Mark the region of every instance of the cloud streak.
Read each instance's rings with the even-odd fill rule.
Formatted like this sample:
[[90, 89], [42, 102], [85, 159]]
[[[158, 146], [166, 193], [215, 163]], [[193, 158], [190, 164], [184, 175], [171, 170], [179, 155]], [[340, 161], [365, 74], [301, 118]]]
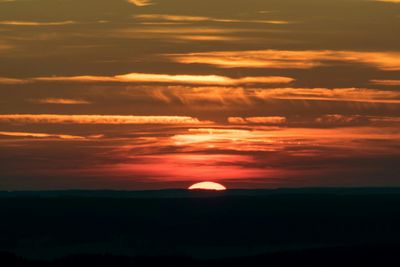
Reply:
[[91, 102], [85, 100], [77, 99], [56, 98], [43, 98], [45, 99], [41, 99], [33, 100], [33, 102], [43, 104], [52, 104], [69, 105], [80, 105], [91, 104]]
[[150, 0], [126, 0], [130, 3], [136, 6], [141, 7], [152, 5], [155, 4]]
[[329, 114], [318, 117], [315, 121], [321, 125], [336, 126], [345, 126], [364, 125], [395, 126], [399, 126], [400, 122], [400, 117], [371, 116], [359, 115], [352, 115], [332, 114]]
[[0, 117], [0, 122], [13, 123], [23, 123], [28, 124], [32, 123], [47, 124], [114, 124], [168, 124], [172, 125], [179, 124], [209, 124], [212, 122], [206, 121], [201, 121], [196, 118], [185, 116], [143, 116], [121, 115], [73, 115], [39, 114], [2, 114]]
[[85, 139], [85, 137], [72, 135], [58, 134], [35, 133], [27, 132], [12, 132], [0, 131], [0, 136], [17, 137], [32, 138], [36, 138], [55, 139], [53, 138], [60, 139], [65, 139], [69, 140], [80, 139]]
[[236, 78], [214, 75], [179, 75], [157, 74], [133, 73], [113, 76], [82, 76], [60, 77], [45, 77], [35, 78], [32, 80], [40, 81], [55, 82], [53, 81], [72, 82], [109, 82], [132, 83], [159, 83], [182, 84], [216, 85], [232, 85], [255, 84], [273, 84], [290, 83], [294, 81], [294, 79], [289, 77], [273, 76], [248, 77]]
[[283, 20], [248, 20], [230, 19], [226, 19], [218, 18], [203, 16], [187, 16], [183, 15], [163, 14], [141, 14], [135, 16], [136, 19], [149, 21], [158, 21], [181, 22], [211, 22], [234, 23], [250, 23], [271, 24], [275, 24], [279, 25], [280, 24], [284, 25], [286, 24], [290, 24], [291, 22]]
[[19, 79], [3, 77], [0, 77], [0, 84], [10, 85], [21, 84], [29, 83], [30, 82], [29, 80]]
[[317, 67], [333, 65], [337, 62], [356, 63], [360, 63], [373, 66], [379, 69], [392, 71], [395, 70], [400, 70], [400, 52], [370, 52], [348, 51], [322, 50], [306, 50], [300, 51], [278, 50], [248, 50], [246, 51], [224, 51], [166, 55], [170, 60], [185, 64], [205, 64], [214, 65], [223, 68], [269, 68], [284, 69], [288, 68], [295, 69], [309, 69]]
[[379, 85], [392, 86], [400, 86], [400, 80], [371, 80], [371, 83]]
[[400, 104], [400, 92], [396, 91], [383, 90], [359, 88], [336, 88], [332, 89], [324, 88], [254, 88], [228, 87], [197, 87], [175, 86], [171, 86], [167, 88], [153, 88], [146, 92], [155, 99], [167, 103], [172, 103], [177, 99], [182, 103], [188, 105], [198, 104], [203, 102], [227, 105], [250, 105], [260, 101], [280, 100], [317, 101], [327, 101], [350, 102], [371, 103], [394, 104]]
[[232, 124], [261, 124], [278, 125], [285, 124], [287, 121], [286, 117], [276, 116], [269, 116], [267, 117], [230, 117], [228, 118], [228, 122]]
[[75, 24], [78, 22], [72, 21], [65, 21], [51, 22], [47, 22], [29, 21], [0, 21], [0, 25], [17, 26], [59, 26]]

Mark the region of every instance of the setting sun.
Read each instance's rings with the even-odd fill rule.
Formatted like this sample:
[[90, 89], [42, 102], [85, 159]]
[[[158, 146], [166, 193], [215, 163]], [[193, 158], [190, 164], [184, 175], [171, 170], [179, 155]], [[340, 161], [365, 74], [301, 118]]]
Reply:
[[226, 187], [218, 183], [212, 182], [200, 182], [202, 183], [198, 183], [194, 184], [187, 189], [192, 190], [207, 190], [222, 191], [227, 189]]

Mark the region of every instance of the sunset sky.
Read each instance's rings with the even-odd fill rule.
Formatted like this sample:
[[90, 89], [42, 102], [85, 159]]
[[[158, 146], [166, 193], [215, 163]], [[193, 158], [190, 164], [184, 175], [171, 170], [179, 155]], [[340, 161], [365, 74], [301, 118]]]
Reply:
[[0, 190], [101, 189], [143, 189], [186, 188], [195, 182], [212, 181], [224, 184], [227, 188], [272, 188], [287, 187], [400, 186], [400, 0], [155, 0], [0, 0]]

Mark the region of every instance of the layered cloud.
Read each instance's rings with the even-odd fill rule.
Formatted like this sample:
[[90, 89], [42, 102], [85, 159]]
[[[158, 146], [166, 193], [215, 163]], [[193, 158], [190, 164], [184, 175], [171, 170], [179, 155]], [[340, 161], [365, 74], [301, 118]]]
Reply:
[[19, 26], [59, 26], [66, 25], [75, 24], [78, 22], [72, 21], [65, 21], [47, 22], [29, 21], [0, 21], [0, 25]]
[[16, 137], [27, 138], [36, 138], [55, 139], [53, 138], [60, 139], [65, 139], [69, 140], [78, 139], [85, 139], [84, 137], [71, 135], [59, 134], [36, 133], [26, 132], [10, 132], [0, 131], [0, 136]]
[[400, 86], [400, 80], [380, 80], [374, 79], [376, 80], [371, 80], [371, 83], [379, 85], [392, 86]]
[[2, 114], [0, 117], [0, 122], [15, 123], [23, 123], [28, 124], [32, 123], [51, 124], [172, 124], [170, 125], [179, 124], [208, 124], [208, 121], [201, 121], [197, 118], [181, 116], [142, 116], [120, 115], [66, 115], [44, 114]]
[[157, 21], [180, 22], [211, 22], [234, 23], [250, 23], [273, 24], [289, 24], [289, 21], [279, 20], [249, 20], [229, 19], [225, 19], [212, 17], [202, 16], [187, 16], [183, 15], [163, 14], [142, 14], [134, 16], [136, 19], [148, 21]]
[[364, 125], [371, 124], [369, 125], [391, 126], [400, 126], [400, 117], [393, 117], [377, 116], [355, 115], [330, 114], [329, 114], [318, 117], [316, 120], [317, 124], [332, 126], [345, 126], [360, 125]]
[[39, 99], [33, 100], [33, 102], [43, 104], [53, 104], [70, 105], [75, 105], [90, 104], [91, 102], [85, 100], [77, 99], [56, 98], [45, 98], [43, 99]]
[[20, 79], [10, 78], [4, 77], [0, 77], [0, 84], [12, 85], [15, 84], [24, 84], [29, 82], [28, 80]]
[[337, 62], [356, 63], [366, 64], [384, 70], [400, 70], [400, 52], [372, 52], [350, 51], [320, 50], [305, 50], [301, 51], [279, 50], [255, 50], [253, 51], [222, 51], [167, 55], [167, 57], [173, 61], [186, 64], [209, 64], [224, 68], [270, 68], [285, 69], [289, 68], [294, 69], [309, 69], [321, 66], [333, 65]]
[[[172, 139], [176, 145], [185, 147], [185, 151], [201, 151], [207, 149], [219, 150], [246, 151], [266, 151], [274, 152], [288, 150], [289, 148], [295, 152], [299, 152], [305, 150], [314, 154], [323, 153], [323, 147], [333, 147], [351, 149], [361, 148], [364, 142], [368, 142], [371, 140], [395, 140], [400, 138], [397, 128], [382, 129], [369, 127], [351, 127], [338, 129], [332, 128], [327, 129], [309, 128], [279, 128], [275, 127], [269, 128], [256, 128], [250, 130], [238, 129], [226, 129], [210, 128], [190, 129], [185, 133], [173, 136]], [[378, 143], [366, 149], [371, 149], [371, 153], [382, 153]], [[394, 147], [391, 153], [397, 151]]]
[[273, 83], [271, 84], [289, 83], [294, 81], [294, 79], [289, 77], [273, 76], [247, 77], [236, 78], [214, 75], [179, 75], [157, 74], [135, 73], [130, 73], [130, 74], [111, 76], [82, 76], [60, 77], [47, 77], [35, 78], [36, 81], [52, 81], [75, 82], [110, 82], [133, 83], [161, 83], [184, 84], [214, 85], [232, 85], [255, 84], [264, 84]]
[[400, 0], [374, 0], [377, 2], [381, 2], [396, 3], [400, 3]]
[[256, 97], [263, 99], [276, 99], [299, 100], [307, 100], [330, 101], [364, 102], [369, 103], [377, 103], [400, 104], [400, 93], [396, 91], [389, 91], [369, 89], [353, 88], [339, 88], [335, 89], [317, 88], [309, 89], [311, 88], [278, 88], [280, 89], [258, 90], [253, 91]]
[[228, 118], [228, 122], [232, 124], [265, 124], [278, 125], [286, 123], [287, 121], [286, 117], [276, 116], [269, 116], [267, 117], [230, 117]]
[[168, 103], [172, 103], [178, 99], [180, 103], [188, 104], [188, 105], [205, 102], [229, 105], [245, 104], [250, 105], [260, 101], [279, 100], [331, 101], [346, 102], [374, 103], [391, 104], [400, 104], [400, 92], [396, 91], [358, 88], [336, 88], [332, 89], [324, 88], [252, 88], [230, 87], [196, 87], [172, 86], [167, 88], [153, 88], [147, 92], [152, 97], [160, 101]]

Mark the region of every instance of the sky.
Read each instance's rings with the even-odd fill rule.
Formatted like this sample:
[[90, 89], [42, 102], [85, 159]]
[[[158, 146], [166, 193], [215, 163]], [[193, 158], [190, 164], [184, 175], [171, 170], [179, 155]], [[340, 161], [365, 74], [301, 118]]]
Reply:
[[120, 189], [127, 190], [186, 188], [195, 182], [210, 181], [222, 183], [228, 188], [337, 187], [400, 186], [400, 22], [400, 1], [394, 0], [217, 0], [0, 0], [0, 190]]

